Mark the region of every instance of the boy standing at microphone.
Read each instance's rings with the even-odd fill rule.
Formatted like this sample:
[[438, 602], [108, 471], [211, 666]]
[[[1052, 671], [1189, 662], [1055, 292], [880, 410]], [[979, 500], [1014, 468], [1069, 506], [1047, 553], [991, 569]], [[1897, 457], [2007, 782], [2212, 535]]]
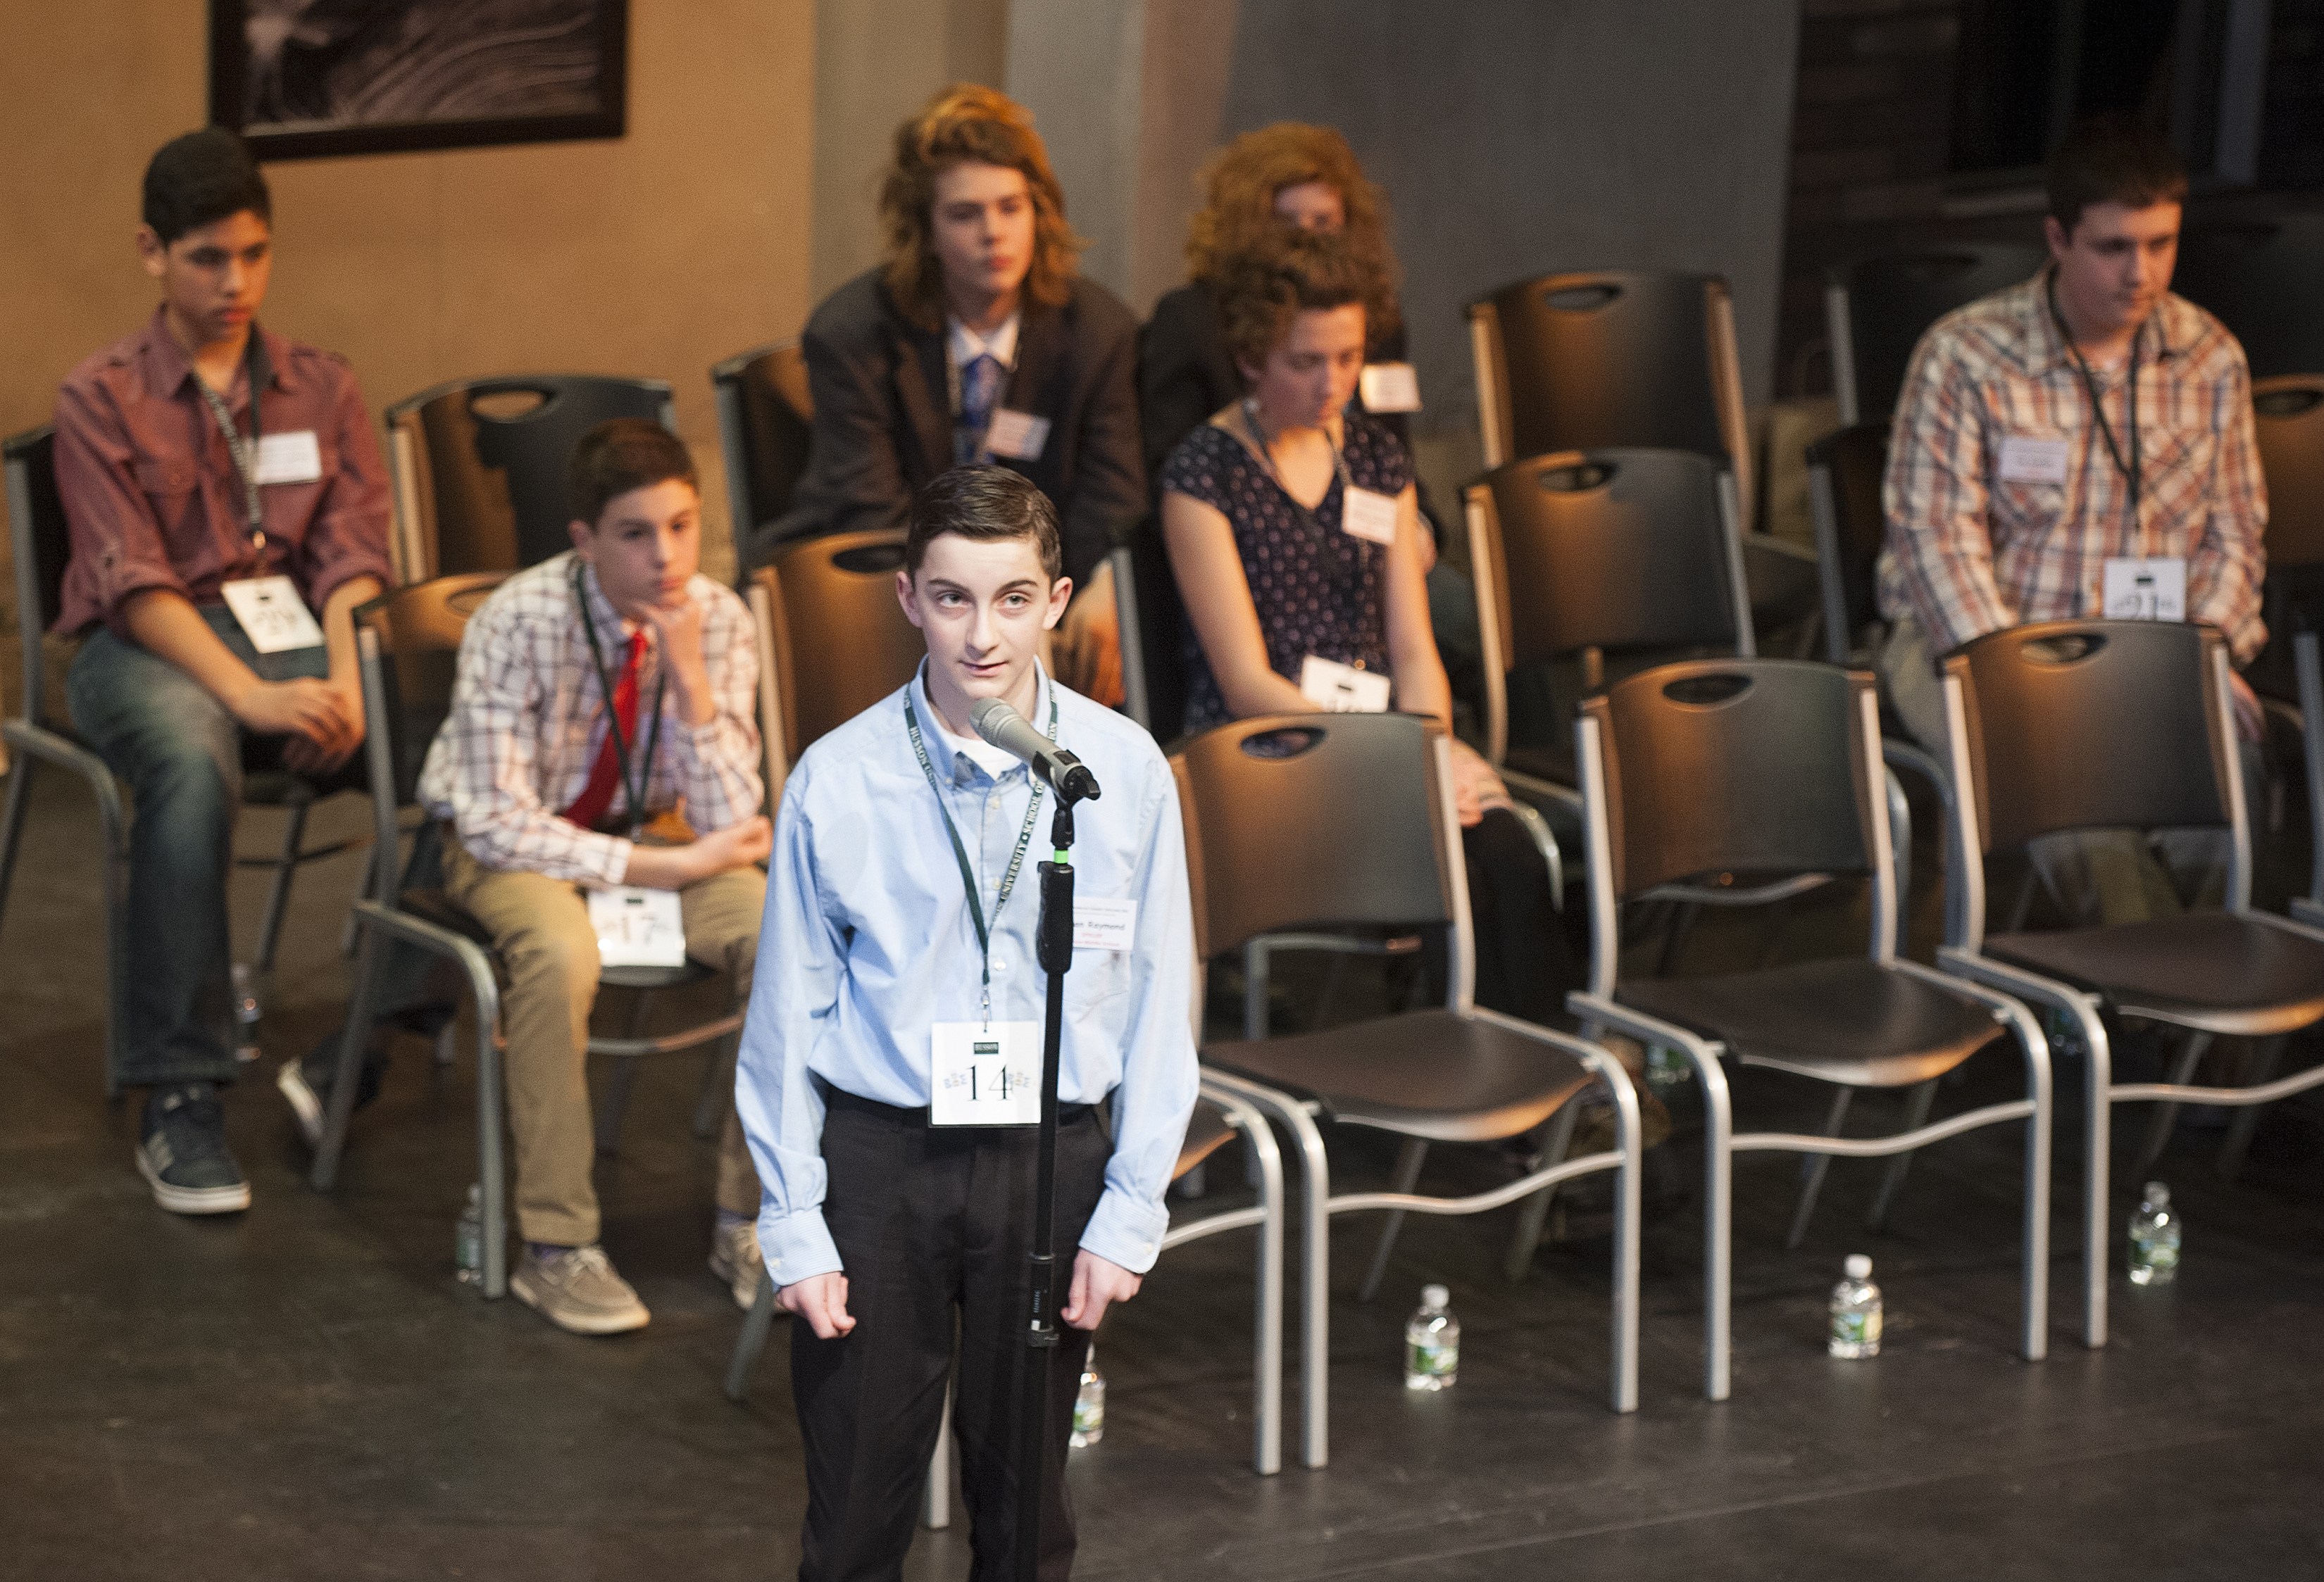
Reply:
[[955, 1417], [978, 1577], [1002, 1574], [1016, 1522], [1013, 1456], [1034, 1191], [1046, 977], [1037, 965], [1038, 878], [1022, 870], [1054, 796], [1020, 760], [975, 737], [969, 713], [981, 699], [1000, 698], [1093, 771], [1102, 796], [1077, 808], [1075, 961], [1065, 981], [1056, 1174], [1058, 1246], [1076, 1247], [1049, 1374], [1041, 1496], [1042, 1577], [1068, 1575], [1075, 1541], [1062, 1476], [1074, 1384], [1105, 1308], [1135, 1294], [1167, 1226], [1163, 1200], [1195, 1095], [1192, 922], [1176, 785], [1167, 761], [1142, 728], [1050, 681], [1035, 654], [1069, 601], [1054, 508], [1037, 485], [1004, 468], [966, 465], [938, 475], [917, 498], [897, 594], [927, 642], [927, 661], [907, 686], [813, 745], [788, 778], [778, 819], [760, 960], [740, 1056], [737, 1102], [764, 1190], [758, 1235], [780, 1305], [793, 1314], [791, 1367], [809, 1483], [802, 1578], [893, 1575], [908, 1545], [922, 1476], [938, 1432], [957, 1329], [961, 1368]]

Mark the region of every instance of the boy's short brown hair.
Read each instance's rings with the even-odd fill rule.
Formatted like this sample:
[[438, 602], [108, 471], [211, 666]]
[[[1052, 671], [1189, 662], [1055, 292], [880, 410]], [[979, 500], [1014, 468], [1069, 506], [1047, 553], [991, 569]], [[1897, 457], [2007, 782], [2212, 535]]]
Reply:
[[567, 473], [568, 501], [575, 519], [595, 530], [607, 504], [624, 493], [676, 479], [700, 493], [692, 456], [681, 440], [657, 423], [641, 418], [613, 418], [595, 425], [576, 444]]
[[2112, 201], [2133, 209], [2183, 201], [2190, 185], [2182, 160], [2165, 138], [2151, 128], [2123, 116], [2103, 116], [2081, 122], [2070, 131], [2049, 161], [2046, 183], [2049, 211], [2070, 239], [2087, 207]]
[[930, 541], [947, 533], [979, 541], [1001, 541], [1031, 538], [1047, 581], [1053, 584], [1063, 575], [1062, 544], [1055, 507], [1045, 492], [1024, 475], [998, 465], [955, 466], [933, 479], [915, 495], [905, 550], [907, 573], [916, 579]]

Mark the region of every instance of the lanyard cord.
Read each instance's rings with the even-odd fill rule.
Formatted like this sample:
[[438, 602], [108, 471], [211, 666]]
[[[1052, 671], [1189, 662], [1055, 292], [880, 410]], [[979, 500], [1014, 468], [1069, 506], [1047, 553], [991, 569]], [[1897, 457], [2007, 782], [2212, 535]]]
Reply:
[[2142, 461], [2137, 408], [2139, 344], [2144, 325], [2133, 332], [2126, 382], [2127, 461], [2107, 421], [2094, 373], [2074, 341], [2057, 301], [2054, 270], [2047, 281], [2047, 302], [2069, 355], [2080, 373], [2091, 403], [2098, 429], [2115, 464], [2126, 481], [2133, 547], [2141, 558], [2145, 558], [2147, 547], [2141, 510]]
[[[985, 1025], [990, 1026], [990, 928], [982, 907], [979, 885], [934, 771], [908, 693], [905, 704], [908, 731], [920, 765], [934, 794], [959, 866], [982, 956], [982, 1004]], [[1024, 823], [997, 895], [992, 921], [996, 925], [1012, 891], [1033, 832], [1045, 786], [1028, 769], [1032, 790]], [[1058, 727], [1058, 704], [1052, 696], [1047, 735], [1055, 744]]]
[[228, 447], [229, 455], [244, 487], [254, 575], [263, 570], [265, 538], [261, 496], [257, 474], [262, 436], [261, 391], [271, 380], [271, 361], [264, 348], [263, 336], [254, 320], [249, 326], [245, 354], [251, 427], [250, 438], [244, 440], [222, 394], [212, 389], [195, 369], [196, 382]]
[[609, 671], [596, 635], [583, 579], [583, 563], [576, 558], [573, 567], [573, 589], [605, 704], [608, 723], [633, 836], [644, 826], [646, 796], [660, 737], [668, 677], [668, 666], [659, 666], [652, 715], [641, 771], [633, 785], [627, 745], [613, 699], [615, 683]]
[[[1336, 585], [1345, 585], [1352, 572], [1342, 556], [1330, 555], [1331, 537], [1313, 508], [1305, 505], [1293, 495], [1275, 465], [1267, 438], [1259, 423], [1257, 401], [1248, 395], [1240, 402], [1240, 410], [1266, 474], [1292, 507], [1296, 518], [1323, 554], [1325, 572]], [[1336, 477], [1342, 488], [1342, 510], [1344, 521], [1348, 493], [1354, 489], [1341, 444], [1333, 438], [1328, 425], [1323, 430], [1331, 449]], [[1364, 546], [1359, 541], [1357, 552], [1360, 565]]]

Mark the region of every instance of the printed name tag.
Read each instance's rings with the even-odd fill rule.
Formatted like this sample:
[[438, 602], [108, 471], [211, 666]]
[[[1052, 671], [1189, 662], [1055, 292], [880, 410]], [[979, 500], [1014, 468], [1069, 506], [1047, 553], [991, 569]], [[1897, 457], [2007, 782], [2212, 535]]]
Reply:
[[996, 456], [1030, 461], [1040, 458], [1052, 424], [1048, 418], [1001, 407], [993, 412], [986, 434], [986, 448]]
[[1364, 409], [1374, 413], [1414, 412], [1422, 409], [1415, 368], [1405, 362], [1365, 364], [1360, 377], [1360, 392]]
[[1998, 472], [2001, 482], [2061, 483], [2066, 481], [2068, 464], [2068, 442], [2062, 439], [2042, 439], [2022, 437], [2006, 437], [2001, 445]]
[[1325, 711], [1338, 713], [1385, 713], [1390, 705], [1391, 687], [1390, 677], [1310, 655], [1304, 657], [1299, 681], [1302, 694]]
[[1350, 535], [1382, 545], [1392, 545], [1396, 536], [1397, 510], [1395, 497], [1351, 486], [1343, 492], [1342, 527]]
[[262, 485], [315, 482], [321, 477], [321, 461], [317, 437], [312, 429], [261, 436], [256, 464], [256, 482]]
[[2183, 621], [2186, 618], [2186, 561], [2181, 557], [2110, 557], [2104, 564], [2102, 609], [2106, 619]]
[[686, 950], [680, 898], [676, 891], [626, 886], [586, 892], [591, 924], [597, 937], [602, 966], [678, 967], [685, 964]]
[[931, 1126], [1033, 1126], [1040, 1121], [1041, 1024], [1024, 1021], [998, 1023], [935, 1023], [932, 1026]]
[[258, 653], [268, 654], [322, 646], [324, 635], [287, 575], [225, 583], [221, 589], [222, 596]]
[[1120, 952], [1132, 948], [1137, 906], [1135, 899], [1108, 899], [1075, 895], [1074, 943], [1075, 949], [1093, 949]]

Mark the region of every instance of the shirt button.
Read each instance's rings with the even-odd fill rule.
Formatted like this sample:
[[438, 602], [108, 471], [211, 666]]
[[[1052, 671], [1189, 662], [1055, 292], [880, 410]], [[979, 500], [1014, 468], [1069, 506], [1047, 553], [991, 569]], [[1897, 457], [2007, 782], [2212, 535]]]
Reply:
[[996, 975], [1005, 975], [1010, 970], [1010, 963], [1004, 959], [996, 959], [991, 963], [991, 970]]

